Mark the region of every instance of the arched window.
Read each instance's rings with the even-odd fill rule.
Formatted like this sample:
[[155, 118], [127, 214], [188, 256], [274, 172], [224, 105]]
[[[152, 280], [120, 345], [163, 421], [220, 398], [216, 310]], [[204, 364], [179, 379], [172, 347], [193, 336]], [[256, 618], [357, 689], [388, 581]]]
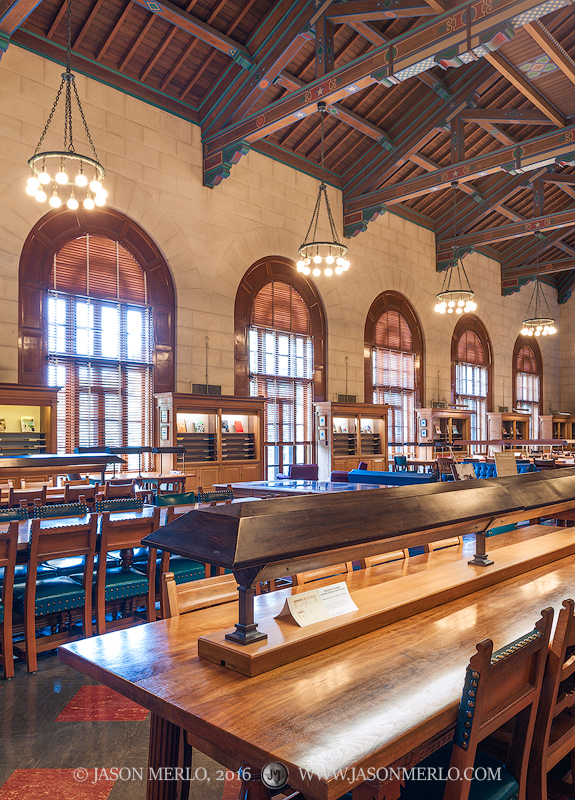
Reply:
[[423, 361], [423, 339], [419, 322], [408, 300], [396, 292], [389, 291], [377, 296], [368, 313], [365, 329], [365, 402], [389, 404], [388, 429], [388, 441], [393, 453], [410, 452], [410, 448], [414, 446], [416, 437], [415, 422], [415, 408], [421, 406]]
[[[46, 383], [63, 387], [59, 395], [58, 414], [58, 452], [70, 452], [75, 447], [136, 446], [153, 444], [153, 391], [173, 391], [174, 375], [173, 341], [174, 293], [168, 269], [156, 247], [140, 228], [117, 212], [107, 209], [86, 215], [80, 212], [51, 212], [38, 223], [28, 238], [22, 252], [20, 272], [20, 379], [22, 383]], [[32, 343], [36, 352], [45, 355], [39, 361], [32, 351]]]
[[236, 330], [236, 394], [266, 397], [266, 406], [264, 439], [266, 474], [270, 480], [293, 463], [310, 463], [313, 453], [313, 401], [325, 398], [325, 318], [320, 298], [312, 283], [296, 272], [292, 263], [279, 258], [267, 258], [252, 266], [244, 276], [237, 293], [235, 314]]
[[491, 410], [491, 399], [492, 349], [488, 334], [482, 322], [474, 315], [465, 315], [457, 323], [453, 333], [451, 351], [452, 375], [452, 403], [471, 409], [471, 440], [487, 440], [487, 412]]
[[513, 354], [513, 395], [516, 410], [528, 411], [530, 415], [530, 430], [529, 435], [532, 440], [539, 437], [539, 417], [542, 407], [542, 393], [543, 367], [541, 354], [538, 342], [534, 340], [526, 341], [525, 337], [520, 336], [516, 341]]

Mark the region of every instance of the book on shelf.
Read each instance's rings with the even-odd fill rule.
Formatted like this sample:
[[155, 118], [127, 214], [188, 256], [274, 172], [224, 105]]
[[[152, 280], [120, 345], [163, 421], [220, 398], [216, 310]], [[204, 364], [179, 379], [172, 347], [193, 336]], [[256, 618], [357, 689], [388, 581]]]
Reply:
[[440, 435], [441, 435], [441, 428], [439, 424], [437, 424], [434, 426], [435, 434]]
[[346, 434], [348, 433], [348, 429], [347, 425], [343, 424], [341, 426], [341, 432]]
[[244, 431], [241, 421], [237, 420], [235, 422], [234, 420], [235, 432], [238, 433], [243, 433]]
[[183, 420], [177, 422], [177, 433], [187, 433], [187, 427], [186, 422], [187, 421]]
[[364, 433], [366, 433], [371, 434], [372, 432], [371, 426], [368, 425], [364, 427], [363, 432]]
[[22, 432], [35, 432], [35, 423], [33, 417], [21, 417], [21, 428]]
[[222, 432], [225, 433], [229, 433], [229, 424], [228, 420], [222, 419]]
[[204, 424], [202, 420], [198, 421], [199, 422], [194, 423], [194, 426], [196, 433], [204, 433], [205, 431]]
[[6, 430], [6, 423], [5, 418], [0, 418], [0, 432], [5, 432]]

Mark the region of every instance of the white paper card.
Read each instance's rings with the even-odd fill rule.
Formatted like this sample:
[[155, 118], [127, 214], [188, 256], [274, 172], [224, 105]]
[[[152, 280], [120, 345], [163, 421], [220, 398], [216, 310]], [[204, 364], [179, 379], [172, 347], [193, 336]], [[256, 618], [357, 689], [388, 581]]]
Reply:
[[288, 597], [281, 611], [276, 618], [290, 616], [302, 627], [324, 620], [342, 615], [359, 609], [351, 598], [346, 582], [335, 584]]

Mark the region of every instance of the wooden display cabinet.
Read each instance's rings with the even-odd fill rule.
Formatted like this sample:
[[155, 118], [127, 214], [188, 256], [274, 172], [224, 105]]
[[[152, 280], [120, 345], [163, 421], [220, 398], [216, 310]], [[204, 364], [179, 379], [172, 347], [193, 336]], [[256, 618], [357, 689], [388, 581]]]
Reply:
[[514, 412], [488, 412], [487, 416], [488, 420], [488, 440], [509, 440], [510, 442], [516, 440], [526, 440], [530, 438], [529, 425], [530, 415]]
[[388, 466], [387, 445], [387, 428], [388, 406], [380, 404], [318, 402], [314, 404], [315, 412], [315, 432], [316, 454], [320, 480], [329, 480], [332, 471], [337, 470], [347, 471], [357, 468], [360, 461], [366, 461], [370, 470], [386, 471]]
[[541, 439], [555, 439], [572, 441], [575, 437], [575, 417], [566, 415], [542, 415], [539, 419], [539, 435]]
[[471, 410], [452, 409], [424, 408], [416, 410], [418, 450], [418, 458], [433, 459], [438, 453], [447, 455], [451, 452], [464, 455], [468, 453], [468, 446], [459, 443], [471, 439]]
[[[164, 471], [169, 457], [171, 469], [184, 470], [189, 476], [185, 486], [189, 490], [195, 490], [199, 486], [208, 488], [218, 483], [242, 482], [263, 479], [263, 451], [262, 428], [264, 416], [264, 400], [257, 398], [243, 398], [172, 393], [156, 394], [155, 431], [155, 442], [158, 447], [185, 446], [185, 456], [164, 456]], [[156, 468], [160, 468], [159, 455]]]
[[[0, 383], [0, 457], [10, 457], [34, 454], [57, 453], [57, 407], [58, 387], [38, 386], [26, 386], [15, 384]], [[22, 431], [22, 418], [32, 418], [35, 430]]]

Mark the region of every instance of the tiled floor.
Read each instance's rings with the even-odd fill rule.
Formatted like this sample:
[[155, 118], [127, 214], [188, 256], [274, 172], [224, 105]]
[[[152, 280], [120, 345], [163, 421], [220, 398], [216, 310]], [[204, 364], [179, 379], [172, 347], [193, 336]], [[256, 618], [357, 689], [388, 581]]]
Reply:
[[[0, 680], [0, 800], [27, 800], [45, 798], [52, 800], [141, 800], [145, 798], [149, 718], [146, 710], [59, 662], [53, 653], [40, 656], [37, 675], [28, 675], [23, 662], [15, 662], [16, 677], [11, 681]], [[202, 780], [194, 783], [191, 794], [194, 800], [236, 800], [240, 783], [218, 780], [219, 765], [194, 750], [193, 766]]]

